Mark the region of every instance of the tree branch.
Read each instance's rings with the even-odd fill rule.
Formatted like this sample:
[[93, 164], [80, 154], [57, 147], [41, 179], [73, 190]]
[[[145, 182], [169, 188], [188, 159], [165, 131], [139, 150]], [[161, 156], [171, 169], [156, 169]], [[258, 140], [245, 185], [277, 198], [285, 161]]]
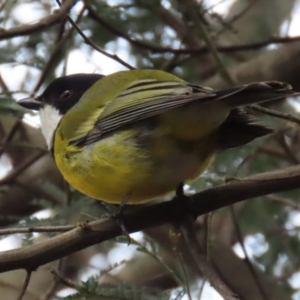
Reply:
[[[128, 35], [117, 28], [113, 26], [102, 18], [87, 5], [88, 14], [88, 18], [89, 17], [98, 23], [106, 29], [114, 34], [119, 37], [121, 37], [133, 45], [150, 51], [153, 53], [163, 53], [186, 54], [205, 54], [210, 52], [210, 49], [206, 46], [199, 47], [190, 49], [176, 49], [168, 47], [162, 47], [133, 38]], [[218, 52], [225, 53], [256, 50], [270, 45], [283, 44], [295, 42], [300, 40], [300, 36], [293, 37], [272, 37], [265, 40], [253, 43], [225, 46], [219, 45], [215, 45], [215, 47]]]
[[73, 229], [77, 227], [78, 226], [72, 225], [65, 225], [57, 226], [53, 225], [55, 226], [42, 226], [18, 228], [13, 228], [1, 229], [0, 232], [0, 236], [13, 234], [20, 233], [28, 233], [39, 232], [37, 233], [44, 232], [65, 232]]
[[244, 260], [251, 274], [259, 292], [260, 293], [263, 300], [268, 300], [268, 296], [266, 292], [262, 282], [261, 282], [255, 269], [251, 262], [251, 261], [245, 247], [243, 236], [240, 228], [235, 214], [233, 205], [230, 205], [229, 208], [235, 230], [236, 235], [245, 257]]
[[[300, 41], [293, 43], [284, 45], [278, 49], [267, 51], [245, 62], [239, 64], [229, 70], [232, 77], [236, 84], [243, 84], [251, 82], [260, 81], [276, 80], [290, 83], [295, 90], [300, 90], [300, 83], [299, 79], [300, 73], [300, 62], [299, 58], [300, 50]], [[221, 77], [216, 75], [204, 82], [204, 84], [211, 87], [221, 89], [228, 87]]]
[[0, 186], [3, 185], [9, 184], [10, 183], [21, 173], [34, 163], [40, 158], [46, 154], [44, 151], [40, 151], [40, 152], [26, 160], [21, 164], [17, 167], [14, 168], [8, 175], [1, 179], [0, 180]]
[[[123, 60], [117, 55], [115, 54], [111, 54], [104, 50], [98, 46], [86, 36], [83, 32], [77, 25], [70, 16], [66, 15], [66, 18], [75, 29], [78, 33], [83, 39], [86, 44], [90, 46], [97, 51], [103, 55], [114, 60], [127, 68], [131, 70], [135, 68]], [[56, 1], [60, 7], [61, 5], [60, 0], [56, 0]]]
[[27, 24], [17, 27], [6, 30], [5, 29], [1, 29], [0, 34], [0, 41], [3, 40], [12, 38], [20, 36], [24, 36], [37, 32], [41, 31], [47, 28], [52, 26], [61, 21], [69, 11], [76, 2], [76, 0], [65, 0], [61, 8], [53, 13], [53, 14], [42, 19], [38, 22], [34, 24], [26, 25]]
[[193, 219], [189, 216], [185, 214], [183, 221], [180, 225], [180, 230], [186, 242], [189, 251], [194, 260], [195, 264], [204, 278], [208, 280], [213, 287], [220, 293], [225, 300], [235, 300], [240, 299], [225, 283], [220, 277], [212, 265], [203, 254], [204, 253], [202, 248], [200, 245], [196, 235]]
[[[199, 216], [234, 203], [248, 199], [273, 193], [296, 189], [300, 187], [300, 165], [296, 166], [276, 171], [256, 175], [229, 183], [218, 187], [212, 188], [196, 194], [192, 197], [192, 201], [174, 201], [164, 202], [152, 205], [141, 205], [125, 209], [123, 220], [127, 230], [130, 234], [147, 228], [173, 222], [182, 216], [183, 206], [185, 211], [195, 216]], [[37, 244], [28, 246], [18, 249], [11, 250], [0, 253], [0, 272], [8, 271], [18, 269], [35, 269], [47, 263], [61, 258], [75, 252], [120, 235], [122, 232], [116, 221], [108, 218], [104, 218], [86, 224], [85, 229], [77, 228]]]
[[26, 271], [26, 275], [22, 288], [18, 297], [17, 300], [21, 300], [23, 299], [23, 295], [24, 296], [29, 284], [32, 272], [28, 270]]
[[250, 108], [256, 111], [258, 111], [268, 115], [272, 116], [292, 122], [297, 124], [300, 125], [300, 119], [296, 117], [295, 117], [289, 113], [282, 113], [282, 112], [271, 109], [266, 108], [258, 105], [251, 105]]

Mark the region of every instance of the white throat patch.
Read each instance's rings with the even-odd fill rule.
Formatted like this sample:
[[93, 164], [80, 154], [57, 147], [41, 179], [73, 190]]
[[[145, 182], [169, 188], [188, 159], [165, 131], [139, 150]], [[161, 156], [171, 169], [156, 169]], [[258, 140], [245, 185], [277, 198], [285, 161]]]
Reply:
[[53, 148], [52, 147], [53, 139], [55, 131], [63, 115], [59, 114], [59, 111], [55, 108], [47, 104], [42, 108], [39, 111], [41, 123], [41, 129], [44, 136], [49, 149]]

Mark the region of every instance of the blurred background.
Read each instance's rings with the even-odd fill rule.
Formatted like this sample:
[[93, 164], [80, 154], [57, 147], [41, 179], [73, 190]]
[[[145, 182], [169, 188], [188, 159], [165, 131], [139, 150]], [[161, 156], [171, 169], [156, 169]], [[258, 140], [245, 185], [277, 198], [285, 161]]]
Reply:
[[[171, 72], [190, 82], [209, 86], [219, 89], [255, 81], [276, 80], [289, 82], [296, 90], [300, 91], [300, 0], [294, 0], [106, 0], [73, 1], [70, 15], [89, 39], [109, 53], [115, 54], [136, 68], [155, 68]], [[107, 209], [99, 202], [88, 198], [73, 190], [64, 182], [47, 150], [39, 128], [38, 116], [17, 106], [15, 100], [39, 93], [56, 77], [79, 72], [109, 74], [126, 68], [116, 61], [106, 57], [84, 42], [66, 20], [46, 23], [35, 30], [26, 30], [26, 26], [37, 24], [60, 9], [54, 0], [1, 0], [0, 8], [0, 228], [71, 224], [81, 221], [98, 219]], [[33, 274], [24, 299], [61, 299], [69, 295], [69, 299], [185, 299], [218, 300], [223, 299], [198, 273], [182, 242], [174, 241], [171, 226], [162, 226], [132, 235], [133, 240], [130, 246], [120, 240], [112, 240], [89, 248], [38, 269]], [[214, 212], [211, 218], [209, 241], [210, 260], [226, 284], [244, 300], [289, 299], [300, 299], [300, 207], [299, 190], [264, 197], [234, 205], [234, 215], [228, 207]], [[299, 125], [263, 114], [254, 112], [267, 124], [276, 129], [275, 133], [245, 146], [229, 150], [219, 155], [214, 163], [194, 184], [186, 187], [188, 192], [195, 192], [224, 183], [226, 176], [239, 177], [299, 164], [300, 160], [300, 144]], [[25, 271], [15, 271], [0, 274], [0, 299], [16, 299], [25, 278]], [[0, 236], [0, 251], [33, 244], [48, 238], [54, 234], [37, 233]], [[299, 99], [293, 98], [267, 104], [268, 108], [298, 116], [300, 107]], [[72, 280], [75, 285], [72, 289], [53, 279], [50, 271], [54, 266], [63, 277]], [[205, 217], [197, 219], [197, 233], [203, 242], [205, 233]], [[6, 34], [15, 27], [16, 33]], [[254, 277], [250, 264], [256, 272]]]

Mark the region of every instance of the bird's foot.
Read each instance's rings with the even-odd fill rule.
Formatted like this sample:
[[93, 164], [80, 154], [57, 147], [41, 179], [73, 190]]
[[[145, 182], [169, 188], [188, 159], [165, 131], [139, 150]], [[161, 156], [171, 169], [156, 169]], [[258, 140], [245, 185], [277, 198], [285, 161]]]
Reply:
[[185, 195], [184, 190], [184, 183], [180, 183], [176, 190], [176, 194], [172, 201], [176, 201], [178, 203], [179, 209], [182, 212], [180, 213], [185, 212], [185, 213], [193, 215], [193, 213], [190, 208], [193, 201], [193, 200], [192, 196], [189, 196]]
[[186, 195], [185, 196], [184, 189], [184, 183], [180, 183], [176, 190], [176, 196], [174, 198], [175, 202], [177, 200], [186, 200], [192, 198], [190, 197]]
[[131, 241], [130, 236], [124, 224], [123, 219], [123, 214], [124, 208], [129, 200], [130, 194], [127, 194], [122, 200], [122, 201], [113, 212], [106, 214], [102, 217], [107, 217], [115, 220], [118, 224], [124, 236], [127, 237], [128, 242], [128, 246], [129, 246]]

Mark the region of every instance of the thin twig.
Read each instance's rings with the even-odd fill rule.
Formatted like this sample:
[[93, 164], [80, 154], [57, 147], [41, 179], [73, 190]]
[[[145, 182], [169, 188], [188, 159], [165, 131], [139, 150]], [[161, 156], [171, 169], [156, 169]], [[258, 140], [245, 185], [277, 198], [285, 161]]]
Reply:
[[245, 7], [245, 8], [240, 11], [240, 12], [233, 16], [229, 22], [231, 24], [233, 24], [235, 22], [248, 12], [248, 11], [257, 1], [258, 0], [253, 0], [249, 2]]
[[113, 26], [108, 22], [107, 22], [96, 13], [91, 7], [87, 6], [88, 13], [88, 17], [100, 24], [103, 27], [111, 32], [117, 36], [122, 38], [129, 42], [131, 44], [145, 49], [154, 51], [157, 47], [153, 45], [144, 42], [130, 37], [129, 35], [124, 33], [120, 30], [117, 28]]
[[207, 279], [203, 279], [203, 282], [202, 282], [200, 287], [198, 296], [198, 300], [202, 300], [201, 299], [205, 285], [207, 281], [205, 280]]
[[274, 195], [269, 195], [265, 197], [272, 201], [282, 205], [287, 206], [295, 210], [300, 211], [300, 205], [288, 199]]
[[[89, 45], [92, 47], [97, 51], [103, 55], [112, 59], [116, 61], [127, 68], [131, 70], [135, 68], [121, 59], [118, 55], [114, 54], [111, 54], [107, 52], [98, 46], [89, 39], [76, 24], [72, 19], [70, 16], [66, 15], [66, 17], [68, 20], [78, 33], [83, 39], [87, 45]], [[59, 0], [56, 0], [56, 1], [60, 7], [61, 5], [61, 4]]]
[[[61, 49], [71, 36], [75, 29], [73, 25], [67, 32], [60, 40], [56, 42], [49, 59], [44, 67], [42, 72], [37, 83], [36, 84], [31, 94], [35, 94], [38, 90], [44, 81], [53, 66], [53, 62], [56, 60], [58, 55], [60, 55]], [[79, 22], [85, 10], [84, 6], [79, 13], [75, 23]]]
[[77, 287], [76, 283], [69, 279], [64, 278], [57, 269], [53, 269], [49, 272], [54, 275], [57, 280], [58, 278], [58, 281], [68, 287], [73, 288], [77, 290]]
[[206, 45], [214, 59], [218, 69], [221, 77], [230, 85], [234, 85], [234, 82], [226, 68], [223, 63], [213, 42], [202, 21], [198, 16], [198, 11], [192, 6], [196, 6], [195, 0], [189, 0], [189, 1], [192, 5], [190, 11], [193, 18], [196, 26], [200, 33]]
[[243, 237], [238, 223], [234, 212], [233, 205], [230, 205], [229, 208], [234, 227], [237, 237], [238, 241], [242, 248], [245, 258], [246, 259], [244, 259], [254, 280], [261, 295], [264, 300], [268, 300], [269, 298], [265, 291], [261, 282], [250, 260], [243, 241]]
[[[163, 53], [186, 54], [205, 54], [210, 52], [210, 50], [207, 46], [203, 46], [198, 48], [188, 49], [176, 49], [168, 47], [162, 47], [133, 38], [128, 35], [117, 28], [113, 26], [102, 18], [87, 5], [88, 15], [89, 17], [117, 36], [123, 38], [131, 44], [138, 47], [148, 50], [154, 53]], [[283, 44], [295, 42], [300, 40], [300, 36], [293, 37], [272, 37], [267, 39], [263, 41], [253, 43], [236, 45], [226, 46], [219, 45], [215, 45], [216, 52], [226, 53], [242, 51], [248, 51], [255, 50], [274, 44]]]
[[186, 269], [182, 255], [182, 254], [178, 248], [178, 241], [179, 237], [181, 234], [181, 232], [174, 226], [172, 230], [171, 239], [172, 239], [173, 249], [177, 256], [180, 264], [184, 280], [184, 284], [183, 286], [186, 294], [189, 300], [192, 300], [191, 292], [190, 290], [190, 286]]
[[1, 29], [0, 34], [0, 41], [5, 40], [16, 37], [29, 35], [33, 33], [39, 32], [48, 28], [54, 25], [60, 21], [68, 12], [72, 7], [76, 1], [77, 0], [66, 0], [59, 10], [54, 13], [53, 14], [42, 19], [38, 22], [33, 24], [27, 25], [25, 24], [18, 27], [12, 28], [7, 30], [3, 29]]
[[21, 119], [23, 118], [19, 115], [15, 121], [13, 125], [10, 129], [6, 134], [1, 142], [0, 151], [0, 156], [2, 155], [5, 149], [8, 142], [12, 139], [19, 128], [21, 124]]
[[14, 168], [7, 176], [2, 179], [0, 179], [0, 186], [3, 185], [11, 183], [14, 179], [30, 166], [34, 163], [40, 158], [45, 155], [45, 152], [42, 151], [25, 161], [17, 167]]
[[5, 92], [9, 92], [9, 89], [6, 83], [2, 77], [0, 73], [0, 86], [1, 86], [3, 91]]
[[36, 233], [43, 232], [65, 232], [73, 229], [77, 227], [78, 226], [72, 225], [62, 225], [58, 226], [39, 226], [33, 227], [15, 228], [1, 229], [0, 232], [0, 236], [14, 234], [25, 233], [29, 233], [38, 232]]
[[[57, 280], [53, 280], [51, 285], [47, 291], [40, 299], [41, 300], [51, 300], [57, 289], [60, 283], [61, 282]], [[59, 259], [57, 262], [57, 269], [60, 274], [63, 264], [63, 260], [65, 259]]]
[[204, 246], [205, 244], [204, 252], [206, 259], [209, 260], [210, 256], [210, 250], [209, 252], [210, 246], [210, 234], [211, 224], [212, 220], [213, 212], [207, 213], [204, 217], [205, 230], [204, 233]]
[[213, 267], [206, 259], [203, 254], [202, 249], [198, 242], [194, 227], [194, 221], [191, 216], [185, 215], [181, 223], [180, 228], [183, 235], [189, 250], [193, 258], [196, 265], [201, 273], [220, 294], [226, 300], [236, 300], [240, 298], [230, 290], [228, 286], [224, 283], [216, 272]]
[[[225, 23], [227, 27], [232, 27], [232, 25], [247, 13], [257, 1], [258, 0], [252, 0], [246, 5], [244, 9], [243, 9], [238, 13], [231, 18], [232, 19]], [[221, 31], [216, 34], [216, 38], [217, 37], [223, 33], [225, 29], [224, 27]]]
[[22, 300], [23, 296], [24, 296], [29, 284], [32, 272], [33, 271], [27, 270], [26, 271], [26, 276], [21, 290], [19, 296], [18, 294], [17, 300]]
[[[178, 285], [183, 287], [185, 286], [183, 282], [181, 281], [180, 277], [176, 274], [174, 270], [171, 269], [168, 265], [163, 262], [163, 260], [158, 257], [154, 251], [149, 250], [145, 245], [130, 237], [131, 243], [140, 247], [143, 251], [146, 254], [153, 258], [156, 262], [162, 266]], [[152, 241], [150, 243], [149, 241], [150, 247]]]
[[300, 119], [290, 114], [282, 113], [278, 111], [266, 108], [261, 106], [255, 105], [250, 105], [249, 107], [254, 110], [257, 111], [276, 117], [287, 120], [288, 121], [295, 123], [300, 124]]
[[[15, 292], [19, 292], [20, 288], [20, 285], [19, 287], [18, 282], [11, 282], [5, 281], [4, 277], [2, 281], [2, 279], [0, 279], [0, 284], [1, 290], [5, 288], [5, 289], [9, 289], [15, 291]], [[27, 290], [27, 295], [29, 299], [29, 296], [31, 300], [40, 300], [39, 296], [34, 293], [28, 289]]]
[[297, 164], [299, 164], [300, 163], [296, 153], [291, 149], [290, 144], [289, 146], [283, 134], [282, 132], [281, 136], [280, 134], [277, 139], [280, 144], [284, 150], [287, 155], [286, 155], [292, 163]]

